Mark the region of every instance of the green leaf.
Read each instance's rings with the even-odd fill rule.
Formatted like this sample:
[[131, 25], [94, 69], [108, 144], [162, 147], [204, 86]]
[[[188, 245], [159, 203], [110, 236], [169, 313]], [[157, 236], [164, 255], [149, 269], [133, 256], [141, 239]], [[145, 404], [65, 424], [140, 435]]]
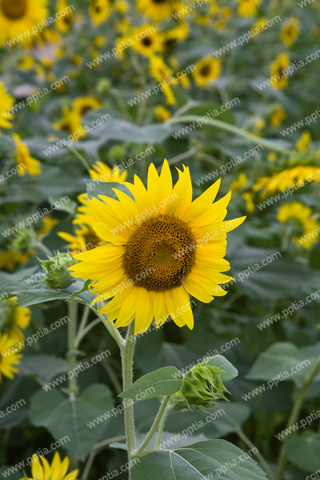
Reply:
[[133, 385], [128, 389], [120, 394], [119, 397], [124, 398], [129, 398], [136, 401], [146, 400], [163, 395], [169, 395], [175, 393], [180, 390], [183, 378], [180, 372], [174, 367], [164, 367], [143, 376], [133, 383]]
[[295, 435], [291, 437], [287, 443], [286, 448], [287, 455], [290, 461], [301, 469], [307, 472], [315, 472], [320, 470], [320, 458], [319, 454], [320, 450], [320, 434], [314, 435], [316, 434], [310, 432], [310, 435], [301, 436]]
[[131, 480], [151, 479], [156, 480], [193, 480], [197, 479], [202, 480], [206, 480], [213, 478], [227, 480], [262, 480], [266, 479], [266, 475], [252, 458], [237, 447], [224, 440], [212, 440], [195, 444], [185, 447], [176, 449], [172, 451], [165, 451], [153, 452], [143, 456], [132, 470]]
[[[61, 394], [55, 391], [44, 392], [44, 391], [38, 393], [32, 398], [30, 413], [30, 418], [34, 425], [46, 427], [57, 441], [58, 440], [65, 437], [64, 448], [81, 460], [84, 461], [94, 445], [100, 438], [106, 427], [108, 418], [111, 418], [111, 410], [113, 406], [113, 400], [111, 392], [105, 385], [95, 384], [85, 390], [80, 397], [64, 399]], [[91, 424], [92, 428], [87, 424], [104, 414], [107, 416], [99, 423]]]
[[117, 182], [104, 182], [96, 180], [87, 180], [87, 189], [88, 199], [91, 199], [92, 197], [99, 198], [100, 195], [106, 196], [111, 198], [118, 199], [116, 194], [113, 189], [119, 190], [123, 192], [132, 198], [133, 198], [132, 194], [126, 186]]
[[207, 364], [213, 366], [217, 367], [224, 371], [220, 376], [223, 381], [225, 381], [230, 380], [238, 376], [238, 371], [224, 356], [220, 355], [215, 355], [217, 356], [209, 357], [207, 363]]
[[24, 356], [19, 370], [19, 374], [24, 375], [36, 375], [44, 383], [46, 383], [59, 374], [68, 371], [68, 362], [65, 360], [56, 356], [43, 354], [41, 355], [34, 355]]

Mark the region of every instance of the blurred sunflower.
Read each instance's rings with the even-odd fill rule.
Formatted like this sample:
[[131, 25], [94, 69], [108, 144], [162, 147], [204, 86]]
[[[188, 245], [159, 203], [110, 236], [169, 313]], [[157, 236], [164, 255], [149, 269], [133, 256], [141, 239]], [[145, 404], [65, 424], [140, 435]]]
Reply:
[[17, 297], [12, 297], [9, 299], [3, 300], [0, 304], [0, 331], [3, 333], [7, 333], [9, 337], [15, 339], [16, 343], [22, 341], [24, 337], [22, 330], [26, 329], [30, 322], [31, 316], [31, 312], [29, 308], [25, 307], [20, 307], [17, 303]]
[[40, 219], [42, 220], [41, 221], [40, 226], [36, 231], [37, 237], [42, 237], [50, 233], [54, 226], [58, 224], [59, 222], [59, 220], [53, 218], [48, 215]]
[[189, 294], [206, 303], [211, 302], [215, 296], [221, 296], [228, 293], [219, 286], [227, 282], [232, 278], [221, 273], [230, 270], [230, 265], [224, 258], [226, 251], [226, 233], [234, 229], [244, 221], [245, 217], [224, 222], [231, 192], [213, 204], [219, 189], [220, 181], [208, 188], [202, 195], [192, 202], [192, 186], [189, 168], [184, 167], [183, 171], [178, 170], [179, 178], [174, 187], [168, 162], [164, 161], [160, 175], [153, 164], [149, 165], [147, 189], [136, 175], [133, 183], [124, 183], [134, 198], [114, 188], [118, 200], [103, 196], [90, 199], [89, 206], [95, 231], [106, 243], [93, 250], [79, 255], [80, 263], [70, 267], [74, 277], [94, 280], [90, 288], [95, 293], [99, 293], [94, 303], [113, 298], [99, 312], [108, 314], [108, 321], [116, 320], [115, 328], [126, 326], [135, 320], [135, 334], [146, 331], [154, 318], [157, 327], [161, 326], [170, 315], [179, 328], [185, 325], [192, 329], [194, 323]]
[[58, 452], [56, 451], [53, 458], [51, 465], [49, 463], [43, 456], [39, 457], [36, 453], [32, 457], [32, 462], [31, 471], [32, 477], [24, 477], [20, 480], [77, 480], [79, 470], [74, 470], [67, 474], [69, 466], [69, 458], [66, 456], [62, 462]]
[[[72, 23], [73, 17], [73, 13], [71, 8], [70, 7], [68, 0], [58, 0], [56, 4], [56, 12], [60, 14], [56, 21], [56, 28], [59, 30], [63, 33], [67, 33], [70, 29]], [[64, 15], [62, 15], [62, 12], [64, 12]]]
[[271, 117], [270, 118], [270, 124], [275, 128], [280, 128], [283, 122], [287, 117], [287, 115], [282, 106], [277, 106], [272, 113]]
[[[15, 44], [16, 42], [29, 43], [35, 34], [32, 28], [44, 21], [48, 15], [47, 0], [0, 0], [0, 45], [3, 45], [6, 41], [10, 46]], [[31, 35], [21, 35], [27, 31]], [[41, 29], [37, 29], [39, 34]]]
[[264, 198], [268, 195], [272, 195], [277, 192], [281, 192], [291, 187], [301, 188], [305, 183], [320, 182], [320, 168], [311, 166], [296, 166], [278, 173], [276, 173], [270, 177], [262, 177], [253, 185], [253, 191], [258, 191], [262, 190], [261, 197]]
[[6, 90], [4, 85], [0, 80], [0, 128], [11, 128], [12, 124], [10, 122], [13, 118], [13, 113], [11, 113], [11, 109], [12, 109], [14, 103], [14, 99], [9, 95], [6, 92]]
[[93, 180], [97, 180], [105, 182], [114, 182], [123, 183], [127, 176], [127, 172], [125, 171], [121, 173], [119, 167], [115, 166], [111, 169], [108, 165], [100, 161], [93, 164], [90, 170], [90, 175]]
[[110, 0], [89, 0], [89, 12], [91, 19], [94, 24], [99, 26], [100, 25], [109, 18], [111, 11], [111, 4]]
[[30, 257], [32, 254], [31, 252], [25, 253], [20, 252], [16, 250], [10, 248], [6, 250], [0, 250], [0, 269], [5, 269], [9, 271], [13, 271], [17, 265], [21, 265], [27, 262]]
[[262, 0], [237, 0], [239, 4], [238, 10], [238, 14], [243, 17], [252, 16], [257, 14], [257, 8], [260, 4]]
[[282, 53], [277, 56], [275, 61], [271, 65], [271, 84], [274, 88], [279, 89], [284, 89], [288, 84], [288, 80], [284, 73], [286, 69], [290, 66], [290, 58], [286, 53]]
[[310, 249], [314, 243], [316, 243], [318, 239], [320, 231], [320, 225], [312, 214], [312, 209], [299, 202], [292, 202], [282, 205], [278, 210], [277, 217], [278, 221], [287, 225], [291, 234], [292, 240], [296, 246]]
[[162, 37], [157, 30], [153, 27], [149, 25], [145, 25], [138, 28], [134, 29], [131, 35], [125, 38], [128, 42], [132, 42], [131, 47], [143, 55], [150, 56], [157, 52], [162, 51], [163, 47]]
[[162, 57], [154, 55], [150, 59], [150, 73], [162, 86], [162, 90], [166, 98], [168, 104], [171, 105], [176, 103], [176, 100], [172, 90], [171, 86], [174, 86], [178, 84], [177, 78], [173, 77], [173, 73], [171, 69], [166, 65]]
[[82, 224], [79, 228], [75, 230], [73, 235], [66, 232], [58, 232], [58, 236], [67, 242], [68, 242], [72, 255], [75, 257], [80, 253], [91, 249], [96, 247], [98, 243], [102, 241], [88, 225]]
[[310, 145], [311, 141], [311, 133], [308, 131], [304, 131], [299, 139], [296, 144], [296, 147], [298, 151], [306, 152], [308, 149]]
[[155, 107], [154, 111], [156, 115], [160, 122], [164, 122], [170, 118], [171, 117], [171, 113], [167, 108], [162, 105], [159, 105]]
[[194, 80], [197, 85], [202, 87], [206, 86], [211, 83], [219, 77], [221, 72], [221, 62], [219, 59], [208, 57], [206, 57], [195, 64], [196, 69], [192, 72]]
[[35, 176], [41, 174], [40, 161], [32, 157], [31, 156], [27, 145], [22, 142], [20, 136], [17, 134], [13, 134], [12, 137], [16, 143], [16, 147], [17, 151], [16, 150], [15, 158], [16, 164], [22, 167], [18, 171], [19, 176], [24, 176], [28, 172], [31, 176]]
[[300, 30], [300, 23], [298, 19], [294, 17], [292, 17], [287, 20], [284, 23], [282, 27], [281, 34], [281, 39], [284, 44], [288, 47], [292, 46], [293, 44], [296, 40], [299, 34]]
[[170, 18], [175, 9], [175, 0], [137, 0], [137, 7], [139, 11], [147, 17], [157, 22], [160, 22], [166, 18]]
[[231, 182], [230, 187], [231, 191], [236, 192], [244, 188], [248, 183], [248, 179], [245, 173], [241, 172], [236, 179]]
[[73, 102], [72, 107], [73, 111], [77, 116], [81, 118], [88, 112], [95, 109], [99, 109], [101, 106], [101, 102], [95, 98], [93, 97], [87, 96], [89, 97], [82, 97], [76, 98]]
[[20, 362], [22, 356], [17, 349], [16, 342], [17, 344], [16, 337], [10, 337], [5, 333], [0, 333], [0, 382], [2, 379], [2, 375], [13, 380], [14, 374], [18, 372], [18, 368], [16, 367]]
[[68, 133], [73, 137], [75, 141], [79, 139], [84, 137], [86, 133], [84, 128], [81, 124], [81, 118], [75, 111], [71, 110], [66, 106], [63, 106], [63, 115], [62, 119], [57, 122], [53, 125], [55, 129], [64, 131]]
[[242, 196], [245, 202], [247, 211], [248, 213], [252, 213], [254, 212], [256, 207], [254, 201], [254, 194], [251, 192], [244, 192]]

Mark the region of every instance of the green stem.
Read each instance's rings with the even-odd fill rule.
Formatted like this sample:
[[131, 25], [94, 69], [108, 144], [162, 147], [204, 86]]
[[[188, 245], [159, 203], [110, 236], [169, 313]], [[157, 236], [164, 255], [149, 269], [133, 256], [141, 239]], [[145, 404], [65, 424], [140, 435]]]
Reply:
[[[306, 379], [303, 388], [297, 393], [296, 397], [286, 428], [287, 431], [291, 431], [291, 427], [296, 423], [298, 419], [304, 403], [305, 397], [310, 386], [320, 370], [320, 355], [314, 368]], [[283, 478], [287, 461], [286, 448], [286, 444], [289, 439], [291, 435], [289, 433], [284, 441], [280, 451], [276, 480], [282, 480]]]
[[75, 340], [75, 344], [76, 348], [78, 348], [83, 338], [86, 336], [88, 332], [98, 324], [101, 322], [100, 318], [99, 318], [95, 320], [91, 322], [91, 323], [81, 330], [79, 329], [77, 336]]
[[90, 172], [90, 167], [86, 160], [84, 156], [79, 153], [76, 149], [67, 143], [66, 145], [69, 149], [81, 162], [88, 172], [89, 174]]
[[36, 247], [40, 250], [46, 255], [48, 256], [52, 256], [52, 253], [42, 242], [38, 241], [36, 243]]
[[117, 343], [120, 348], [125, 346], [126, 344], [125, 340], [123, 338], [117, 329], [114, 328], [114, 326], [113, 322], [109, 322], [104, 316], [104, 315], [99, 313], [98, 311], [91, 307], [93, 311], [97, 314], [110, 334], [114, 339]]
[[275, 480], [275, 478], [272, 471], [269, 466], [267, 461], [251, 441], [244, 433], [241, 429], [240, 431], [237, 432], [237, 433], [240, 439], [251, 449], [255, 449], [254, 453], [259, 460], [260, 463], [264, 469], [268, 476], [270, 480]]
[[[68, 332], [68, 353], [69, 371], [74, 371], [76, 365], [77, 357], [76, 359], [75, 347], [76, 325], [77, 317], [77, 313], [78, 303], [70, 301], [68, 304], [68, 313], [69, 317]], [[74, 375], [69, 380], [69, 389], [70, 395], [76, 395], [78, 391], [77, 381]]]
[[141, 455], [150, 442], [160, 423], [166, 411], [169, 402], [172, 395], [168, 395], [164, 397], [164, 398], [158, 413], [149, 431], [144, 440], [138, 449], [136, 453], [136, 457], [137, 456]]
[[[273, 142], [258, 136], [252, 134], [243, 129], [231, 124], [215, 119], [210, 119], [206, 121], [206, 125], [211, 125], [220, 129], [228, 131], [234, 134], [243, 138], [251, 143], [259, 144], [271, 150], [277, 151], [284, 154], [289, 154], [291, 151]], [[186, 116], [177, 117], [169, 119], [166, 123], [166, 125], [172, 125], [177, 123], [192, 122], [196, 122], [203, 117], [195, 115], [184, 115]]]
[[159, 448], [160, 443], [161, 439], [161, 437], [164, 427], [169, 411], [169, 409], [167, 408], [164, 413], [160, 422], [158, 431], [156, 439], [155, 448]]
[[[135, 342], [134, 329], [134, 322], [132, 322], [129, 327], [125, 343], [125, 345], [121, 347], [122, 363], [123, 391], [127, 390], [132, 385], [133, 377], [133, 358]], [[124, 400], [124, 416], [126, 437], [127, 441], [128, 455], [129, 463], [133, 453], [136, 448], [135, 436], [134, 417], [134, 413], [133, 406], [132, 402], [126, 404], [126, 400]]]

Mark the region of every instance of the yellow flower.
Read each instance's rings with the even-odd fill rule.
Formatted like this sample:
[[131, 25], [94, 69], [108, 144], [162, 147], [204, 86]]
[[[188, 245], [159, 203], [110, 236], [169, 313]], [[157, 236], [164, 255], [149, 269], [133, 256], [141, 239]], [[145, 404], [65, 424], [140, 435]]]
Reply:
[[73, 111], [79, 118], [82, 118], [87, 112], [91, 110], [98, 109], [101, 107], [101, 102], [95, 98], [91, 97], [87, 96], [89, 97], [81, 97], [77, 98], [74, 100], [72, 105]]
[[273, 162], [275, 162], [277, 159], [277, 154], [275, 152], [271, 152], [269, 153], [268, 153], [267, 157], [268, 161]]
[[68, 32], [72, 23], [73, 15], [72, 9], [70, 9], [70, 6], [68, 0], [57, 0], [56, 7], [56, 12], [59, 13], [59, 17], [56, 21], [56, 25], [57, 29], [64, 33]]
[[166, 18], [170, 18], [174, 10], [174, 4], [175, 4], [174, 0], [137, 0], [137, 7], [140, 12], [147, 17], [157, 22], [160, 22]]
[[258, 37], [261, 32], [265, 27], [265, 25], [268, 20], [268, 18], [266, 17], [260, 17], [253, 25], [251, 29], [251, 34], [254, 39]]
[[29, 150], [26, 144], [22, 142], [18, 134], [14, 134], [12, 137], [16, 144], [17, 151], [15, 155], [16, 164], [21, 166], [18, 172], [20, 176], [24, 176], [28, 172], [31, 176], [35, 176], [41, 174], [40, 161], [30, 156]]
[[[280, 223], [289, 223], [293, 231], [292, 241], [294, 242], [296, 246], [308, 249], [317, 241], [320, 231], [320, 225], [312, 215], [312, 209], [299, 202], [293, 202], [282, 205], [278, 210], [277, 218]], [[294, 232], [298, 230], [299, 233], [294, 236]]]
[[100, 25], [109, 18], [111, 11], [111, 5], [110, 0], [89, 0], [89, 12], [92, 22], [96, 25]]
[[120, 13], [124, 14], [128, 12], [130, 7], [129, 8], [129, 4], [124, 0], [116, 0], [115, 3], [115, 10]]
[[285, 21], [282, 27], [281, 34], [281, 39], [284, 44], [288, 47], [292, 46], [293, 44], [296, 40], [299, 34], [300, 30], [300, 23], [298, 19], [294, 17], [292, 17]]
[[270, 121], [271, 126], [275, 127], [273, 128], [277, 128], [281, 127], [282, 123], [287, 117], [287, 115], [283, 108], [281, 106], [277, 106], [274, 110], [271, 116]]
[[206, 86], [210, 84], [220, 76], [221, 70], [221, 62], [219, 59], [207, 57], [195, 63], [195, 69], [192, 73], [196, 84], [201, 87]]
[[15, 373], [19, 372], [17, 366], [20, 362], [20, 358], [23, 356], [19, 353], [18, 353], [15, 347], [17, 342], [15, 337], [10, 337], [5, 333], [0, 333], [0, 382], [2, 379], [2, 375], [10, 379], [13, 379]]
[[17, 303], [17, 297], [12, 297], [9, 299], [3, 300], [0, 304], [0, 329], [2, 333], [6, 333], [10, 338], [15, 339], [16, 343], [18, 343], [23, 340], [24, 336], [21, 331], [27, 328], [30, 322], [31, 316], [31, 312], [29, 308], [25, 307], [20, 307]]
[[219, 189], [220, 181], [211, 186], [196, 200], [192, 202], [192, 186], [189, 168], [184, 167], [183, 171], [178, 170], [179, 178], [174, 187], [168, 162], [164, 161], [160, 176], [153, 163], [149, 167], [146, 189], [139, 177], [135, 175], [134, 184], [124, 183], [134, 198], [114, 188], [118, 200], [103, 196], [99, 199], [93, 198], [88, 202], [96, 234], [104, 240], [104, 244], [94, 249], [79, 255], [80, 263], [70, 267], [74, 277], [93, 280], [90, 290], [99, 294], [93, 303], [111, 299], [99, 312], [108, 314], [108, 321], [116, 320], [115, 328], [126, 326], [135, 321], [135, 334], [142, 333], [148, 329], [153, 319], [159, 328], [170, 316], [179, 327], [186, 325], [192, 330], [194, 324], [189, 295], [205, 303], [211, 302], [215, 296], [221, 296], [227, 293], [220, 287], [232, 278], [222, 273], [230, 270], [230, 265], [224, 258], [226, 251], [226, 234], [241, 224], [245, 217], [224, 222], [231, 192], [213, 204]]
[[246, 186], [248, 182], [248, 179], [246, 175], [242, 172], [241, 172], [238, 177], [238, 178], [231, 182], [230, 187], [231, 190], [235, 192], [239, 191], [240, 190]]
[[19, 65], [18, 63], [19, 69], [26, 71], [30, 71], [35, 65], [35, 60], [32, 56], [28, 55], [24, 55], [19, 61]]
[[163, 48], [162, 37], [155, 28], [149, 25], [145, 25], [140, 27], [133, 30], [131, 36], [125, 37], [124, 41], [128, 42], [130, 46], [141, 54], [149, 57], [156, 52], [160, 52]]
[[169, 105], [176, 103], [176, 100], [172, 91], [171, 86], [174, 86], [178, 84], [178, 81], [176, 77], [173, 77], [173, 73], [171, 69], [166, 65], [162, 57], [154, 55], [150, 59], [150, 73], [158, 82], [162, 84], [162, 90], [164, 94]]
[[171, 45], [173, 41], [181, 41], [185, 40], [188, 36], [189, 32], [189, 25], [184, 21], [180, 21], [178, 25], [178, 26], [166, 31], [163, 33], [163, 37], [164, 45], [167, 46]]
[[16, 265], [21, 265], [27, 262], [29, 258], [32, 254], [32, 252], [24, 253], [14, 250], [4, 250], [0, 251], [0, 267], [1, 269], [5, 269], [9, 271], [13, 271], [15, 269]]
[[100, 35], [96, 37], [93, 42], [93, 45], [98, 48], [103, 46], [106, 45], [107, 41], [107, 38], [105, 36], [101, 35]]
[[244, 192], [242, 196], [245, 201], [246, 205], [246, 210], [247, 208], [248, 213], [253, 213], [255, 210], [255, 204], [253, 200], [254, 196], [255, 195], [251, 192]]
[[93, 180], [97, 180], [105, 182], [114, 182], [123, 183], [127, 176], [127, 172], [125, 171], [121, 173], [118, 167], [114, 165], [113, 169], [104, 163], [99, 161], [94, 164], [90, 170], [90, 175]]
[[11, 128], [12, 124], [10, 122], [13, 118], [13, 113], [11, 113], [11, 109], [12, 109], [14, 103], [14, 99], [9, 95], [6, 92], [6, 91], [5, 87], [1, 81], [0, 82], [0, 127], [5, 128]]
[[281, 172], [277, 173], [270, 177], [262, 177], [256, 182], [253, 188], [254, 191], [262, 190], [261, 196], [264, 198], [268, 195], [272, 195], [277, 192], [281, 192], [291, 187], [300, 188], [307, 183], [316, 182], [320, 182], [320, 168], [311, 166], [297, 166], [292, 168], [284, 170]]
[[162, 105], [157, 105], [154, 110], [157, 116], [161, 122], [165, 122], [167, 120], [171, 117], [171, 113], [167, 108]]
[[84, 128], [81, 124], [81, 119], [79, 115], [73, 110], [69, 110], [67, 106], [63, 106], [63, 118], [57, 122], [53, 125], [55, 129], [60, 130], [66, 131], [68, 133], [72, 136], [74, 141], [76, 141], [84, 137], [86, 133]]
[[239, 3], [238, 12], [239, 16], [247, 17], [248, 16], [252, 16], [257, 14], [257, 8], [260, 4], [262, 0], [237, 0]]
[[66, 456], [62, 462], [58, 452], [56, 451], [53, 458], [51, 465], [49, 463], [43, 456], [39, 456], [35, 453], [32, 457], [32, 462], [31, 471], [32, 477], [26, 478], [24, 477], [19, 480], [72, 480], [77, 480], [79, 470], [74, 470], [68, 474], [67, 474], [69, 466], [69, 458]]
[[271, 65], [271, 85], [277, 89], [281, 89], [285, 88], [288, 84], [288, 80], [285, 75], [285, 71], [290, 65], [290, 58], [286, 53], [282, 53], [277, 56], [275, 61]]
[[30, 43], [41, 30], [40, 28], [35, 34], [32, 28], [44, 21], [48, 15], [47, 4], [47, 0], [0, 0], [0, 45], [4, 45], [6, 41], [11, 46], [21, 42], [25, 44]]
[[42, 237], [48, 233], [50, 233], [54, 226], [58, 224], [60, 222], [56, 219], [52, 218], [51, 217], [47, 215], [41, 219], [41, 226], [36, 232], [38, 237]]
[[311, 142], [311, 135], [309, 131], [304, 131], [299, 139], [296, 144], [296, 148], [300, 151], [305, 152], [307, 151]]
[[58, 236], [64, 240], [69, 243], [69, 247], [71, 250], [73, 256], [76, 257], [80, 253], [94, 248], [102, 241], [88, 225], [83, 224], [76, 231], [75, 229], [74, 235], [70, 234], [66, 232], [58, 232]]

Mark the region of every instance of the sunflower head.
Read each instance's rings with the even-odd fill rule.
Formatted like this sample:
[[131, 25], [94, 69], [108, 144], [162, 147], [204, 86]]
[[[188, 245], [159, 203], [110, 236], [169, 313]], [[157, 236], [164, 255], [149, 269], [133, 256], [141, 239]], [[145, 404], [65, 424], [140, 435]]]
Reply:
[[19, 364], [22, 355], [19, 353], [20, 349], [17, 345], [17, 340], [16, 336], [10, 336], [6, 333], [0, 333], [0, 383], [2, 380], [2, 375], [10, 379], [13, 379], [15, 373], [19, 372], [17, 366]]
[[[77, 480], [79, 471], [74, 469], [71, 473], [67, 473], [69, 468], [69, 458], [66, 456], [62, 462], [58, 452], [56, 451], [53, 458], [51, 466], [44, 456], [39, 457], [36, 453], [32, 457], [32, 461], [31, 470], [32, 476], [28, 480], [52, 479], [59, 480]], [[24, 478], [19, 480], [25, 480], [25, 476]]]
[[91, 291], [98, 294], [93, 303], [111, 299], [105, 306], [101, 305], [100, 313], [107, 313], [109, 321], [116, 320], [115, 328], [125, 326], [135, 320], [135, 333], [141, 333], [147, 330], [153, 319], [159, 328], [170, 316], [179, 327], [186, 326], [193, 329], [193, 318], [189, 294], [204, 302], [210, 302], [214, 297], [227, 294], [220, 286], [232, 279], [222, 273], [230, 269], [229, 264], [224, 258], [226, 247], [226, 233], [241, 224], [245, 217], [225, 222], [226, 209], [230, 199], [230, 193], [217, 202], [213, 203], [219, 189], [219, 181], [214, 184], [196, 200], [192, 202], [192, 187], [189, 169], [178, 170], [179, 178], [174, 187], [168, 162], [164, 161], [160, 176], [152, 163], [149, 167], [147, 189], [136, 175], [133, 185], [126, 182], [121, 189], [114, 189], [117, 199], [101, 195], [97, 198], [93, 197], [88, 203], [93, 229], [103, 242], [94, 249], [77, 256], [78, 263], [70, 268], [74, 277], [92, 280]]
[[320, 226], [316, 219], [312, 214], [312, 209], [299, 202], [293, 202], [282, 205], [278, 210], [277, 220], [285, 225], [287, 236], [292, 239], [293, 243], [298, 247], [308, 249], [310, 249], [315, 242], [317, 242], [320, 232]]
[[215, 58], [207, 57], [197, 62], [195, 66], [196, 68], [192, 73], [196, 84], [203, 87], [209, 85], [220, 76], [221, 70], [221, 61]]
[[29, 308], [25, 307], [20, 307], [17, 303], [17, 297], [13, 297], [3, 300], [0, 304], [0, 327], [1, 331], [7, 333], [10, 338], [16, 338], [17, 343], [23, 339], [23, 335], [22, 330], [26, 329], [30, 322], [31, 316], [31, 312]]

